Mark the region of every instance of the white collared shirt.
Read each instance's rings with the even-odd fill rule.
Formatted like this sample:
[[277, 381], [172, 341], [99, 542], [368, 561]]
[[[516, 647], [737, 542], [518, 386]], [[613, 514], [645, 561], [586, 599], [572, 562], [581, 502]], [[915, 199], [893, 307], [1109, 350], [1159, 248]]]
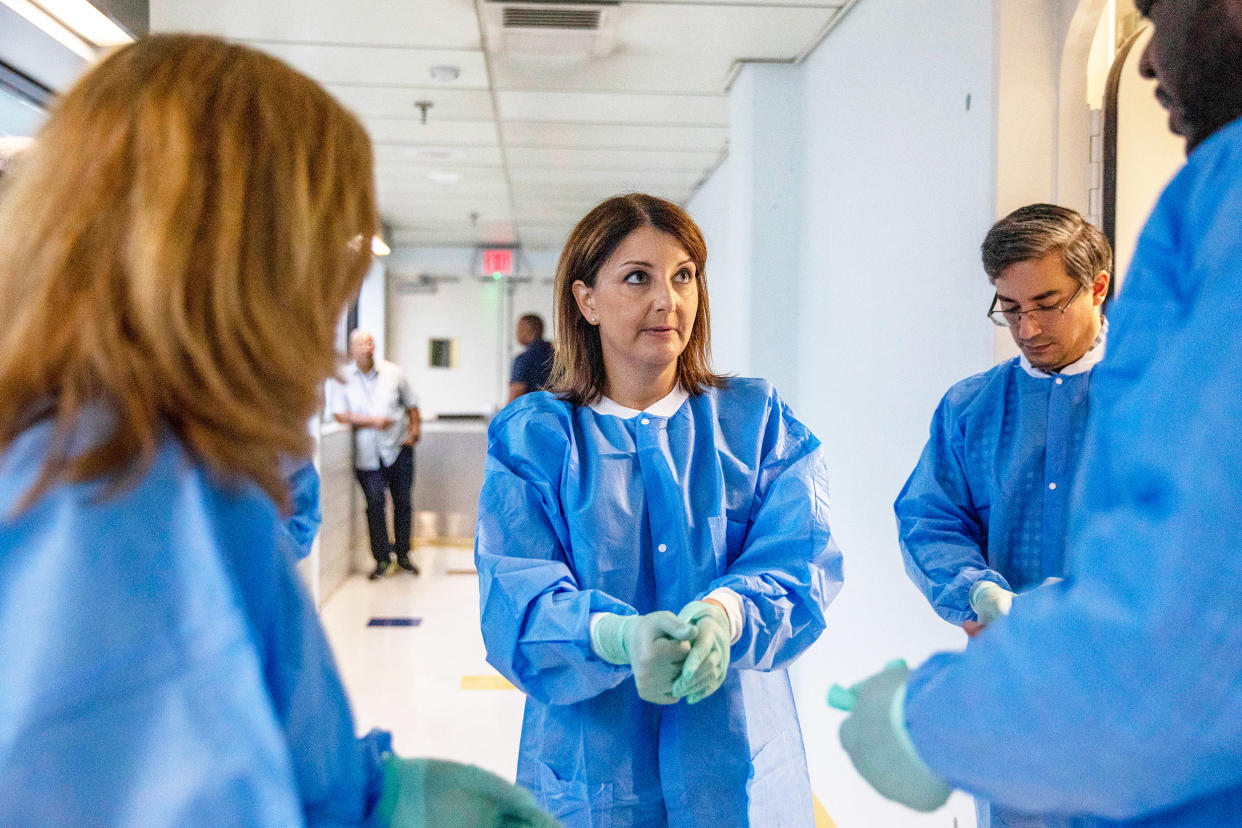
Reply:
[[670, 393], [660, 400], [643, 410], [634, 409], [626, 407], [605, 396], [601, 396], [599, 400], [589, 406], [597, 414], [616, 416], [626, 420], [644, 413], [666, 419], [674, 414], [690, 396], [678, 383]]
[[334, 388], [332, 414], [351, 414], [392, 419], [393, 423], [387, 430], [353, 427], [355, 449], [355, 468], [362, 470], [375, 470], [392, 465], [401, 451], [408, 432], [408, 409], [418, 407], [418, 401], [401, 369], [392, 362], [376, 360], [371, 371], [364, 374], [354, 362], [344, 371], [343, 388]]

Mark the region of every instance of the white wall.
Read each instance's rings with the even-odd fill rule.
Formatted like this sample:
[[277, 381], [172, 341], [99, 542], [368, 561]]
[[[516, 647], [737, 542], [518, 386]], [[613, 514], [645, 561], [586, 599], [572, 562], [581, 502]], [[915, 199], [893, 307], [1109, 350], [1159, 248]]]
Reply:
[[860, 4], [804, 65], [806, 164], [802, 308], [797, 344], [802, 353], [800, 414], [824, 442], [829, 464], [834, 531], [846, 557], [846, 588], [831, 611], [828, 631], [794, 670], [795, 687], [806, 732], [813, 784], [839, 826], [949, 825], [951, 813], [963, 826], [972, 824], [973, 807], [959, 794], [941, 814], [922, 817], [882, 799], [861, 781], [838, 746], [835, 732], [841, 717], [823, 704], [828, 685], [867, 676], [895, 656], [917, 663], [937, 649], [962, 645], [965, 636], [937, 618], [903, 573], [891, 505], [922, 449], [934, 406], [951, 383], [990, 366], [992, 332], [984, 314], [991, 290], [979, 264], [978, 246], [994, 215], [993, 15], [989, 4], [962, 0], [915, 5], [901, 0], [869, 0]]
[[[516, 347], [512, 337], [516, 320], [522, 313], [533, 312], [543, 315], [550, 336], [554, 329], [552, 317], [552, 288], [550, 280], [555, 267], [555, 252], [530, 251], [525, 255], [532, 281], [519, 284], [480, 278], [474, 274], [476, 251], [472, 248], [406, 248], [395, 249], [389, 261], [389, 359], [402, 365], [420, 399], [420, 409], [425, 419], [444, 414], [480, 414], [489, 416], [506, 402], [509, 370]], [[430, 339], [451, 339], [457, 343], [453, 368], [434, 368], [429, 365]], [[403, 293], [401, 284], [421, 274], [458, 279], [439, 283], [434, 293]]]
[[1168, 116], [1153, 95], [1157, 82], [1142, 78], [1138, 73], [1138, 63], [1143, 50], [1150, 40], [1151, 31], [1149, 27], [1129, 51], [1118, 91], [1118, 129], [1115, 232], [1116, 240], [1114, 290], [1120, 291], [1140, 233], [1164, 187], [1185, 162], [1185, 141], [1168, 130]]
[[358, 299], [358, 328], [370, 332], [375, 343], [375, 356], [379, 359], [387, 359], [387, 274], [385, 258], [376, 258], [362, 284]]
[[745, 279], [746, 268], [739, 258], [734, 230], [731, 226], [731, 171], [734, 160], [730, 157], [725, 159], [685, 206], [703, 232], [707, 247], [707, 275], [712, 327], [712, 356], [715, 369], [720, 372], [747, 375], [750, 371], [750, 306], [749, 281]]
[[[990, 4], [967, 0], [915, 5], [899, 0], [870, 0], [860, 3], [801, 67], [747, 66], [734, 85], [729, 158], [687, 205], [712, 244], [730, 227], [724, 246], [731, 265], [722, 272], [709, 246], [715, 348], [721, 365], [771, 375], [793, 368], [790, 402], [823, 441], [830, 465], [834, 531], [846, 557], [846, 588], [829, 613], [829, 630], [792, 670], [814, 789], [838, 826], [972, 825], [973, 805], [959, 794], [938, 814], [921, 816], [884, 800], [861, 781], [837, 744], [840, 715], [824, 704], [829, 685], [865, 677], [898, 655], [917, 663], [936, 650], [963, 644], [963, 635], [937, 618], [903, 573], [891, 505], [924, 444], [933, 407], [950, 384], [992, 364], [992, 330], [984, 315], [991, 290], [978, 262], [978, 248], [996, 210], [995, 18]], [[782, 255], [783, 234], [772, 230], [782, 221], [795, 231], [793, 255]], [[1051, 183], [1053, 171], [1046, 169], [1030, 176]], [[771, 104], [795, 117], [766, 111]]]

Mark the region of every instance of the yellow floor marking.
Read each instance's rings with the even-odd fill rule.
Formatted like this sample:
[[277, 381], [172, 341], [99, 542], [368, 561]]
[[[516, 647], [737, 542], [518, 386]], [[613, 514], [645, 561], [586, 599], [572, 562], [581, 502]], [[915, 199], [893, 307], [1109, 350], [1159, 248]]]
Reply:
[[516, 689], [512, 683], [500, 675], [469, 675], [461, 677], [461, 690], [511, 690]]
[[474, 545], [474, 537], [441, 537], [439, 538], [414, 538], [412, 542], [413, 548], [436, 547], [461, 548], [473, 549]]
[[831, 818], [818, 798], [813, 793], [814, 824], [815, 828], [837, 828], [836, 824]]

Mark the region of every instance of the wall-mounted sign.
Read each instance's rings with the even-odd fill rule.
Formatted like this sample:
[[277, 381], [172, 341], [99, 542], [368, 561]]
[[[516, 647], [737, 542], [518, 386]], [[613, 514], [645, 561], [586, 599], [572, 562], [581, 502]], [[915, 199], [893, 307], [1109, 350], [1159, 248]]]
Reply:
[[513, 249], [483, 249], [482, 254], [482, 275], [497, 278], [513, 275]]

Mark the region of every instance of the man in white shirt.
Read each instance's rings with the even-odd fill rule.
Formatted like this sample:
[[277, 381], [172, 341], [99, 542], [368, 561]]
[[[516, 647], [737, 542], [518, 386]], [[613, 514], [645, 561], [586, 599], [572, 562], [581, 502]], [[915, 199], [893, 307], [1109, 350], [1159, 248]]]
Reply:
[[[400, 368], [393, 363], [374, 359], [374, 339], [368, 332], [358, 329], [350, 335], [350, 350], [355, 362], [345, 373], [343, 392], [336, 395], [333, 413], [336, 421], [353, 426], [356, 476], [364, 492], [371, 549], [377, 565], [369, 577], [376, 580], [390, 572], [394, 555], [397, 566], [416, 575], [419, 571], [409, 558], [412, 514], [412, 490], [414, 479], [414, 444], [420, 439], [421, 421], [417, 400]], [[390, 543], [386, 517], [385, 489], [391, 494], [394, 507], [394, 541]]]

